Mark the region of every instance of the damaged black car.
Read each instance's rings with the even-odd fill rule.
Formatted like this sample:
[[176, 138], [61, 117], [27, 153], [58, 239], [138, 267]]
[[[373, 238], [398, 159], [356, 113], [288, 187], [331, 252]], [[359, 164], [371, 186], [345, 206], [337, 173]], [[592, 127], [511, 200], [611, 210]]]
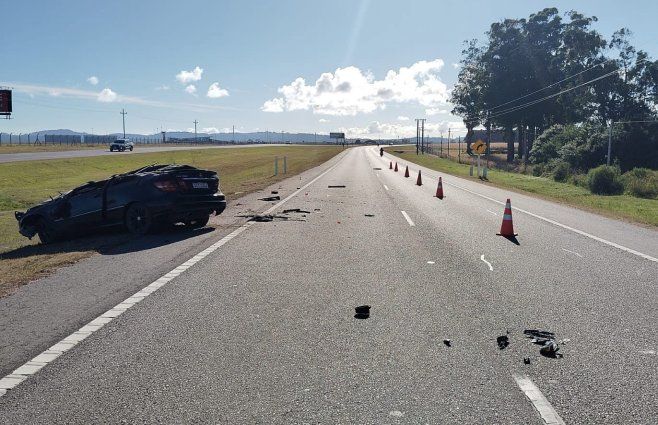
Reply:
[[226, 198], [219, 188], [219, 178], [214, 171], [203, 170], [187, 165], [151, 165], [133, 171], [113, 176], [106, 180], [89, 182], [70, 191], [31, 208], [24, 212], [16, 212], [20, 233], [30, 239], [37, 234], [42, 243], [49, 243], [69, 237], [90, 233], [105, 228], [122, 226], [135, 235], [144, 235], [156, 229], [181, 222], [192, 228], [205, 227], [212, 213], [220, 214], [226, 207]]

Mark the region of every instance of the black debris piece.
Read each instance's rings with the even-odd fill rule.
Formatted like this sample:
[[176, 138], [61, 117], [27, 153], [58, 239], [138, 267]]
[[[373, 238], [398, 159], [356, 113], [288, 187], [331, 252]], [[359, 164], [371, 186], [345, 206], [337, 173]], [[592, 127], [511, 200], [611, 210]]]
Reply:
[[444, 339], [443, 342], [447, 347], [451, 347], [451, 343], [452, 344], [450, 339]]
[[555, 339], [555, 334], [551, 332], [534, 329], [527, 329], [523, 331], [523, 332], [527, 337], [532, 338]]
[[321, 211], [321, 209], [319, 208], [315, 208], [314, 211]]
[[302, 188], [301, 187], [297, 187], [298, 190]]
[[530, 364], [531, 362], [530, 357], [524, 357], [524, 364]]
[[509, 344], [509, 339], [507, 335], [497, 336], [497, 344], [499, 349], [502, 350], [506, 348]]
[[271, 194], [278, 194], [279, 192], [275, 190], [271, 191]]
[[247, 215], [239, 215], [236, 217], [242, 217], [251, 219], [248, 221], [261, 222], [271, 222], [275, 220], [275, 219], [284, 220], [289, 220], [289, 217], [285, 216], [266, 214], [251, 214]]
[[259, 198], [259, 200], [264, 201], [275, 201], [280, 200], [280, 196], [271, 196], [269, 197]]
[[556, 358], [556, 357], [560, 356], [557, 352], [559, 351], [559, 347], [557, 343], [553, 340], [550, 340], [545, 342], [543, 346], [540, 349], [540, 354], [541, 354], [546, 357]]
[[308, 211], [302, 210], [298, 208], [293, 208], [295, 209], [287, 209], [282, 211], [283, 214], [292, 213], [299, 213], [310, 214], [310, 211]]
[[347, 186], [343, 185], [328, 185], [328, 188], [344, 188]]
[[375, 167], [375, 168], [372, 169], [374, 170], [381, 170], [383, 169], [379, 167]]
[[363, 305], [361, 306], [355, 307], [355, 313], [354, 317], [357, 319], [365, 319], [369, 318], [369, 314], [371, 306], [367, 305]]
[[376, 215], [372, 214], [365, 214], [366, 217], [373, 217]]

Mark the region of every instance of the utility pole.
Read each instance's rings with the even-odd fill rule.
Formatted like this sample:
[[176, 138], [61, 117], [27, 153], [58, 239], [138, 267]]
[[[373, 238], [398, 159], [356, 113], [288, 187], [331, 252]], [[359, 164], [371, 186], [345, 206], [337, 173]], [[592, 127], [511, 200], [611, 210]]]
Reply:
[[610, 166], [611, 160], [611, 150], [612, 134], [612, 130], [613, 122], [614, 121], [610, 120], [608, 139], [607, 159], [606, 163], [609, 167]]
[[424, 131], [424, 127], [425, 119], [421, 119], [421, 140], [422, 152], [424, 155], [425, 151], [425, 144]]
[[127, 113], [122, 107], [121, 116], [122, 114], [123, 130], [123, 136], [124, 140], [126, 138], [125, 125], [125, 115], [127, 115]]
[[194, 125], [194, 139], [196, 143], [197, 141], [197, 126], [198, 122], [195, 118]]
[[235, 127], [236, 126], [232, 125], [232, 140], [234, 144], [235, 142]]
[[452, 129], [448, 128], [448, 136], [447, 153], [447, 158], [450, 159], [450, 150], [451, 134], [451, 130]]
[[415, 119], [417, 127], [416, 130], [417, 130], [416, 137], [416, 153], [418, 156], [419, 152], [419, 119]]

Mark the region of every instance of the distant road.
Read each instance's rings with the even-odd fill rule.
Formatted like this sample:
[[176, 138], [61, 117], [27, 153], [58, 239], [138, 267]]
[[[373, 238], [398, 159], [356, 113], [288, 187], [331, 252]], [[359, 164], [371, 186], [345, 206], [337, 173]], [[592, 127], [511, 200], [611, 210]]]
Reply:
[[168, 151], [187, 150], [205, 149], [212, 148], [229, 148], [250, 147], [273, 146], [284, 146], [280, 144], [252, 144], [248, 145], [224, 145], [218, 146], [214, 145], [196, 146], [182, 146], [160, 147], [146, 147], [136, 146], [134, 151], [118, 152], [110, 152], [109, 149], [78, 150], [64, 151], [42, 152], [17, 153], [7, 154], [0, 154], [0, 163], [37, 160], [61, 159], [100, 156], [107, 155], [124, 155], [142, 153], [147, 153]]

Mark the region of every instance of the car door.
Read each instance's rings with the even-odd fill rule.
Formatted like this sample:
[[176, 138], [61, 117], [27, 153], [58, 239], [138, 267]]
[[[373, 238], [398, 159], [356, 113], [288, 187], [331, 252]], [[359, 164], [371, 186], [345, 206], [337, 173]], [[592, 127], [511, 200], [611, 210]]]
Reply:
[[98, 226], [101, 220], [102, 200], [102, 192], [103, 182], [91, 184], [82, 187], [70, 194], [68, 199], [70, 207], [70, 221], [72, 226], [75, 226], [73, 230], [84, 232], [84, 231]]
[[139, 176], [129, 175], [123, 176], [115, 177], [110, 180], [104, 190], [105, 204], [105, 208], [103, 222], [104, 225], [113, 225], [122, 223], [124, 211], [127, 204], [134, 200], [135, 186]]

